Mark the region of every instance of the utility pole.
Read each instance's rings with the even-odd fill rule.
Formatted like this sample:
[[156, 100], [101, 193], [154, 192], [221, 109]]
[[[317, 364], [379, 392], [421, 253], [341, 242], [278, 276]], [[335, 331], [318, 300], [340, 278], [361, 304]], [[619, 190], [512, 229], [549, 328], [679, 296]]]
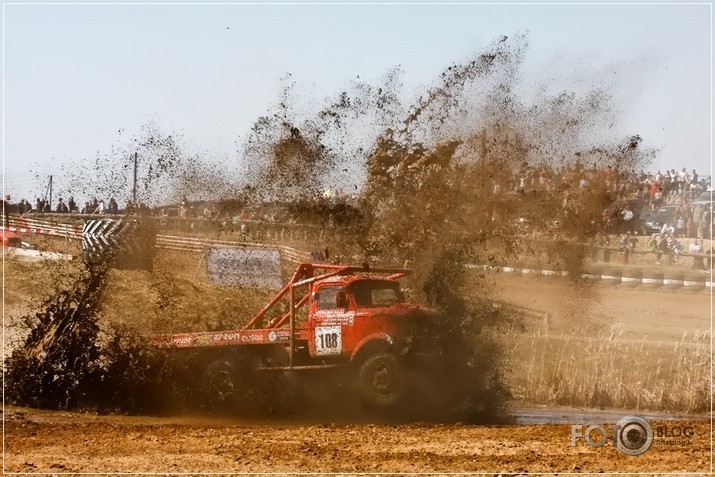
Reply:
[[135, 152], [133, 158], [134, 162], [133, 177], [133, 202], [136, 207], [137, 204], [137, 182], [138, 160], [138, 154], [139, 153]]
[[[53, 177], [51, 174], [49, 177], [48, 185], [46, 189], [45, 198], [47, 200], [49, 195], [49, 199], [48, 203], [50, 207], [51, 212], [52, 198], [53, 181]], [[42, 211], [37, 211], [41, 213], [45, 211], [44, 210]]]

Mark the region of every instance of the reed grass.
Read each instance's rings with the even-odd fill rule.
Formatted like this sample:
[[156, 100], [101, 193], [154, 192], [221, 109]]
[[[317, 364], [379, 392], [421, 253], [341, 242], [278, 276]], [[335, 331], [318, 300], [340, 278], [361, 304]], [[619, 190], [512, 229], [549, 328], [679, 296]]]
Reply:
[[505, 343], [509, 343], [510, 373], [508, 380], [514, 397], [519, 400], [543, 404], [556, 404], [580, 407], [619, 408], [698, 413], [709, 410], [711, 357], [709, 331], [699, 331], [692, 334], [684, 333], [680, 340], [674, 342], [652, 341], [645, 336], [641, 339], [624, 339], [622, 328], [617, 325], [590, 337], [575, 332], [551, 334], [543, 327], [529, 333], [510, 332], [504, 335]]

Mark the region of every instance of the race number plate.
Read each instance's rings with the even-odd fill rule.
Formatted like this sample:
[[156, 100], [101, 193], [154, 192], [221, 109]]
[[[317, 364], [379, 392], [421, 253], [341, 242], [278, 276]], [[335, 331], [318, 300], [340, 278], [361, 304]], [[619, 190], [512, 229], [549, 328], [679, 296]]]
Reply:
[[322, 356], [325, 355], [339, 355], [342, 350], [342, 328], [339, 326], [330, 326], [326, 327], [315, 327], [315, 341], [316, 355]]

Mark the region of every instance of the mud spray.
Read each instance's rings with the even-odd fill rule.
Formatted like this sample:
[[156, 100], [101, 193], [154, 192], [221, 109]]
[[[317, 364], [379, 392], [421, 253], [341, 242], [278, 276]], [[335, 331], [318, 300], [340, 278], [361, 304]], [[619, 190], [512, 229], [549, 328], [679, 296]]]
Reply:
[[[649, 161], [654, 152], [643, 150], [638, 135], [606, 140], [618, 113], [608, 92], [598, 88], [581, 93], [540, 94], [527, 101], [521, 93], [522, 63], [529, 49], [526, 36], [500, 37], [483, 51], [460, 63], [449, 66], [413, 105], [402, 103], [400, 70], [391, 71], [374, 84], [356, 82], [312, 112], [302, 104], [289, 75], [277, 104], [257, 122], [238, 150], [245, 166], [236, 173], [212, 173], [218, 166], [200, 167], [200, 158], [183, 156], [170, 135], [151, 133], [162, 140], [140, 140], [172, 180], [161, 179], [154, 170], [147, 171], [148, 187], [164, 187], [153, 197], [207, 197], [240, 203], [280, 202], [286, 205], [292, 218], [328, 229], [320, 246], [328, 247], [335, 261], [407, 266], [414, 270], [408, 285], [423, 302], [439, 310], [445, 318], [432, 339], [447, 351], [445, 363], [453, 379], [428, 399], [443, 404], [416, 418], [493, 422], [506, 417], [509, 392], [504, 383], [505, 357], [496, 337], [503, 326], [513, 326], [519, 318], [493, 305], [493, 291], [486, 276], [473, 267], [477, 264], [503, 265], [524, 255], [533, 245], [526, 239], [541, 234], [543, 250], [553, 266], [569, 270], [577, 287], [584, 256], [583, 248], [569, 244], [590, 239], [601, 230], [603, 210], [632, 191], [617, 185], [620, 177]], [[165, 373], [165, 362], [124, 328], [101, 344], [95, 311], [101, 300], [107, 270], [98, 267], [79, 280], [75, 288], [49, 300], [25, 346], [8, 361], [7, 393], [15, 402], [50, 408], [84, 406], [142, 412], [149, 408], [141, 397], [165, 390], [160, 383], [191, 381], [193, 372], [187, 368]], [[353, 199], [347, 203], [319, 198], [325, 189], [343, 189]], [[108, 176], [106, 187], [126, 189], [126, 183]], [[592, 178], [588, 187], [574, 187], [583, 176]], [[594, 295], [584, 292], [582, 310]]]

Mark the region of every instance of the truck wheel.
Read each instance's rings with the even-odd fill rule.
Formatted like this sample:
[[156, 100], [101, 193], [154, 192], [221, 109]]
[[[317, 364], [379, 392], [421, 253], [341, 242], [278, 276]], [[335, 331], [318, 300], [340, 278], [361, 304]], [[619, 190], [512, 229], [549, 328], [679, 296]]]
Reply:
[[236, 411], [240, 398], [239, 392], [241, 384], [238, 379], [238, 372], [234, 364], [225, 359], [219, 359], [210, 363], [206, 368], [202, 377], [202, 407], [210, 413], [224, 413]]
[[397, 404], [403, 396], [406, 388], [406, 373], [401, 364], [395, 356], [387, 351], [373, 355], [364, 360], [358, 370], [358, 380], [359, 393], [363, 401], [370, 406], [381, 408], [389, 407]]

